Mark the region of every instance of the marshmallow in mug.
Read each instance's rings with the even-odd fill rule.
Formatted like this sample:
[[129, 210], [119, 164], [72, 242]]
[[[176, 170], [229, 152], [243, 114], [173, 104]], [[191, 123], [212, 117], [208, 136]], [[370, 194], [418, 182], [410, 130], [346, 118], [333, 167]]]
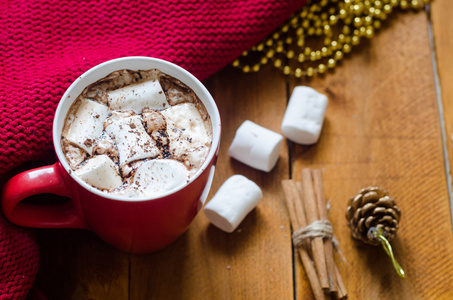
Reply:
[[281, 135], [247, 120], [237, 129], [237, 131], [228, 152], [230, 156], [243, 163], [259, 170], [269, 172], [275, 165], [278, 159], [281, 146], [283, 139]]
[[326, 96], [309, 87], [304, 86], [294, 87], [294, 89], [290, 99], [282, 122], [281, 129], [282, 133], [289, 139], [295, 143], [307, 145], [316, 143], [318, 141], [322, 127], [328, 101]]
[[257, 184], [241, 175], [233, 175], [223, 183], [212, 199], [207, 203], [204, 209], [204, 213], [213, 225], [226, 232], [233, 232], [247, 215], [250, 211], [254, 209], [263, 197], [262, 191]]

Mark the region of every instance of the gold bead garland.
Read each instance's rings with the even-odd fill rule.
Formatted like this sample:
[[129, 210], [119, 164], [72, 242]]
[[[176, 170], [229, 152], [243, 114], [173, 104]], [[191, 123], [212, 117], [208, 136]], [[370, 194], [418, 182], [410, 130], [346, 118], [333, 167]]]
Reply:
[[272, 62], [274, 67], [278, 68], [286, 75], [291, 75], [297, 78], [304, 76], [311, 77], [317, 74], [324, 74], [327, 70], [335, 68], [338, 62], [365, 38], [370, 40], [381, 26], [382, 22], [397, 8], [404, 10], [410, 9], [419, 10], [432, 0], [307, 0], [307, 3], [284, 24], [266, 39], [253, 47], [249, 50], [242, 53], [241, 57], [235, 60], [232, 65], [246, 73], [259, 71], [262, 66]]

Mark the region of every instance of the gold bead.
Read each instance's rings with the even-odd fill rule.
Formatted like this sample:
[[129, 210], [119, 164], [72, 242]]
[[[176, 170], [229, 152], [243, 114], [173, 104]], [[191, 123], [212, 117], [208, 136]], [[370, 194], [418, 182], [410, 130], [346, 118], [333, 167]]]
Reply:
[[363, 5], [362, 3], [358, 3], [353, 6], [354, 14], [356, 15], [360, 15], [362, 13], [363, 9]]
[[301, 52], [298, 56], [298, 61], [301, 62], [301, 63], [305, 61], [305, 55], [302, 53]]
[[343, 53], [340, 51], [336, 51], [335, 54], [335, 60], [342, 60], [343, 58]]
[[379, 29], [381, 26], [381, 21], [377, 20], [376, 19], [373, 23], [373, 25], [375, 29]]
[[234, 60], [232, 64], [234, 67], [238, 67], [240, 63], [241, 62], [237, 59], [235, 60]]
[[304, 19], [302, 22], [302, 28], [308, 29], [310, 26], [310, 21], [308, 19]]
[[354, 20], [354, 26], [358, 28], [362, 26], [363, 23], [361, 18], [359, 17], [355, 17]]
[[344, 27], [343, 25], [342, 32], [342, 33], [346, 35], [350, 34], [350, 27], [346, 25]]
[[276, 68], [280, 68], [282, 66], [282, 62], [281, 59], [275, 59], [274, 64], [274, 65]]
[[306, 75], [310, 77], [312, 77], [314, 75], [314, 71], [313, 67], [308, 67], [306, 71]]
[[338, 49], [338, 45], [339, 46], [337, 41], [332, 41], [331, 44], [332, 49], [334, 50]]
[[335, 59], [331, 58], [332, 59], [329, 59], [327, 64], [328, 68], [334, 68], [336, 66], [336, 62]]
[[268, 58], [272, 58], [275, 54], [275, 51], [272, 49], [271, 49], [266, 53], [266, 57]]
[[390, 0], [390, 4], [394, 7], [398, 6], [399, 4], [399, 0]]
[[338, 18], [337, 20], [337, 16], [333, 15], [332, 14], [329, 18], [329, 23], [330, 25], [334, 25], [337, 24]]
[[383, 9], [384, 13], [389, 14], [392, 12], [392, 5], [388, 4], [384, 5]]
[[314, 27], [309, 27], [307, 31], [307, 33], [309, 36], [313, 36], [314, 35], [316, 30], [315, 29]]
[[325, 35], [331, 35], [332, 33], [332, 31], [330, 25], [324, 25], [323, 31]]
[[304, 50], [304, 52], [305, 56], [309, 56], [311, 53], [312, 52], [310, 47], [306, 47]]
[[282, 53], [284, 49], [283, 46], [284, 45], [278, 45], [275, 49], [277, 53]]
[[248, 51], [244, 51], [242, 54], [242, 56], [247, 56], [248, 55]]
[[273, 40], [272, 39], [268, 39], [266, 42], [266, 46], [270, 46], [269, 47], [273, 45]]
[[299, 27], [296, 31], [297, 36], [302, 36], [304, 32], [304, 29], [301, 27]]
[[373, 38], [374, 36], [374, 28], [372, 26], [368, 26], [366, 29], [365, 37], [369, 38]]
[[365, 36], [366, 32], [366, 28], [364, 27], [360, 27], [359, 32], [360, 36]]
[[250, 72], [250, 66], [249, 65], [245, 65], [245, 67], [244, 65], [242, 69], [244, 73], [246, 73]]
[[289, 28], [289, 26], [288, 25], [284, 25], [281, 30], [281, 31], [285, 33], [288, 32]]
[[411, 3], [411, 7], [414, 9], [418, 9], [420, 6], [420, 4], [418, 0], [412, 0]]
[[316, 61], [317, 56], [316, 58], [316, 53], [314, 50], [312, 53], [311, 51], [310, 58], [311, 61]]
[[296, 68], [296, 71], [295, 69], [294, 74], [296, 78], [300, 78], [303, 74], [302, 70], [300, 68]]
[[308, 13], [306, 5], [301, 12], [300, 15], [301, 18], [306, 18]]
[[321, 64], [318, 66], [318, 73], [321, 74], [325, 73], [326, 69], [327, 69], [326, 66], [327, 65]]
[[338, 42], [341, 43], [343, 43], [345, 39], [345, 35], [343, 34], [339, 34], [338, 38]]
[[264, 44], [260, 43], [259, 45], [258, 43], [257, 49], [258, 51], [262, 51], [264, 48]]
[[388, 16], [379, 9], [375, 9], [374, 17], [375, 16], [377, 18], [382, 19], [380, 20], [385, 20], [387, 17]]
[[330, 37], [326, 37], [324, 40], [324, 45], [328, 46], [328, 45], [332, 44], [330, 43], [332, 42]]
[[265, 56], [260, 59], [260, 63], [263, 65], [267, 64], [268, 60], [269, 59]]
[[343, 47], [343, 52], [346, 53], [350, 53], [351, 51], [351, 46], [348, 44], [344, 44]]
[[283, 69], [283, 73], [286, 75], [289, 75], [291, 72], [291, 68], [289, 66], [285, 66]]
[[322, 57], [325, 57], [331, 54], [329, 54], [329, 49], [326, 47], [322, 47], [321, 49], [321, 53]]
[[377, 0], [374, 2], [374, 7], [376, 8], [380, 8], [378, 9], [382, 8], [383, 5], [381, 1]]
[[275, 32], [272, 36], [274, 40], [280, 39], [279, 38], [280, 36], [278, 32]]
[[409, 5], [407, 1], [405, 0], [401, 0], [400, 3], [401, 10], [402, 9], [404, 10], [409, 8]]
[[350, 36], [346, 36], [344, 40], [344, 43], [346, 43], [350, 44], [352, 39], [352, 37]]
[[346, 18], [347, 14], [346, 10], [344, 9], [340, 9], [339, 13], [339, 17], [342, 19]]
[[287, 37], [285, 41], [285, 43], [289, 45], [292, 44], [293, 40], [291, 37]]
[[353, 36], [351, 41], [352, 45], [358, 45], [360, 42], [360, 37], [356, 35]]
[[371, 25], [373, 20], [371, 16], [365, 16], [363, 20], [364, 25], [367, 26]]
[[294, 56], [294, 51], [293, 50], [289, 50], [287, 53], [287, 55], [286, 55], [288, 59], [292, 59]]
[[323, 29], [321, 27], [317, 27], [319, 28], [316, 28], [315, 33], [316, 36], [321, 36], [323, 33]]
[[258, 72], [260, 68], [260, 65], [259, 64], [255, 64], [252, 68], [252, 69], [254, 72]]
[[322, 51], [318, 50], [315, 52], [316, 56], [316, 60], [320, 60], [322, 56], [321, 53], [321, 52]]
[[297, 46], [301, 47], [304, 46], [305, 40], [304, 42], [304, 38], [299, 38], [297, 42]]

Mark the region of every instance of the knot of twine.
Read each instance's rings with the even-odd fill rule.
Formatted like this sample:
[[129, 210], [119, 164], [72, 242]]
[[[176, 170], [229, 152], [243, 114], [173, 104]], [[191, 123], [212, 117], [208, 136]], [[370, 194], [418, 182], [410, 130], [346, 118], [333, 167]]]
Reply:
[[303, 247], [306, 243], [307, 240], [315, 238], [320, 237], [332, 240], [334, 247], [338, 249], [338, 243], [335, 238], [333, 232], [333, 228], [331, 222], [328, 220], [317, 220], [311, 224], [296, 231], [292, 235], [294, 246], [297, 248]]

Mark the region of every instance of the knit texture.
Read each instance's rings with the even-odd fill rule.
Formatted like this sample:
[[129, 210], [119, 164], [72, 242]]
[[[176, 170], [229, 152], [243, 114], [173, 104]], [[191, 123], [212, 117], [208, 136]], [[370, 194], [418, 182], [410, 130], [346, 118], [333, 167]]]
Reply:
[[32, 286], [38, 269], [39, 261], [39, 254], [36, 242], [31, 232], [13, 225], [7, 222], [0, 216], [0, 300], [13, 299], [24, 299]]
[[[41, 159], [52, 149], [51, 131], [54, 112], [62, 94], [77, 77], [95, 65], [111, 59], [127, 56], [147, 56], [165, 59], [181, 66], [203, 80], [232, 61], [244, 51], [264, 38], [304, 4], [307, 0], [152, 0], [69, 1], [65, 0], [1, 0], [0, 8], [0, 177], [26, 161]], [[23, 299], [31, 287], [38, 268], [38, 249], [31, 233], [8, 223], [0, 215], [0, 299]]]

